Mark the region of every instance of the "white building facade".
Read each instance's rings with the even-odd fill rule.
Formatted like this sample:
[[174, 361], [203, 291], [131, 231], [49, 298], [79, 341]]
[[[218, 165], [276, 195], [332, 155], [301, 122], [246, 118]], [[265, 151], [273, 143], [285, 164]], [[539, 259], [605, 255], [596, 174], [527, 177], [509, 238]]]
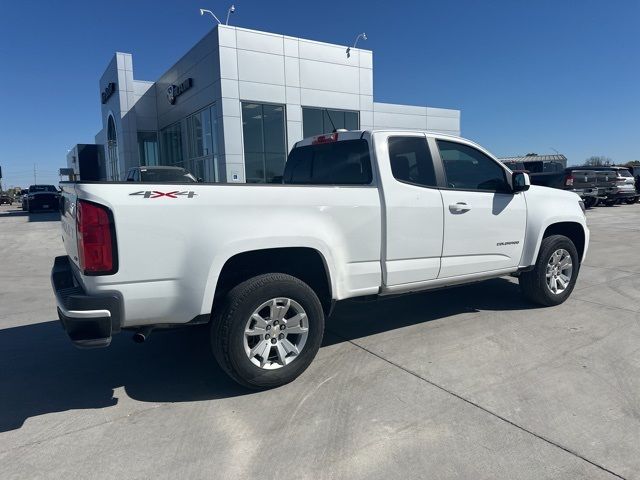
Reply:
[[300, 139], [341, 128], [354, 129], [389, 128], [431, 130], [460, 135], [460, 111], [440, 108], [374, 103], [373, 80], [373, 57], [371, 51], [352, 48], [348, 56], [345, 46], [335, 45], [219, 24], [155, 82], [135, 80], [132, 54], [116, 53], [100, 80], [103, 128], [96, 136], [96, 143], [104, 145], [107, 180], [124, 180], [128, 168], [143, 165], [181, 165], [206, 182], [274, 182], [281, 176], [288, 151]]

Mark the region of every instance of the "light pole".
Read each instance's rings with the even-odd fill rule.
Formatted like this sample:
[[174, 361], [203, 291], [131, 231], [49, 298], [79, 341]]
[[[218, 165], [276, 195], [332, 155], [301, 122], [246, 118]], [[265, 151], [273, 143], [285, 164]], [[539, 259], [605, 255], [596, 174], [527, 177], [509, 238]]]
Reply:
[[348, 58], [350, 58], [350, 52], [351, 48], [356, 48], [358, 42], [360, 38], [361, 38], [366, 41], [367, 39], [366, 33], [362, 32], [364, 33], [360, 33], [356, 38], [352, 47], [348, 47], [346, 50], [347, 59]]
[[228, 10], [227, 13], [226, 21], [225, 25], [228, 25], [229, 23], [229, 18], [231, 14], [235, 13], [235, 6], [232, 4]]
[[210, 14], [218, 23], [219, 24], [221, 24], [221, 22], [218, 18], [211, 10], [205, 9], [200, 9], [200, 15], [202, 16], [206, 13]]
[[[202, 16], [206, 13], [210, 14], [218, 23], [218, 24], [222, 24], [222, 23], [218, 17], [210, 10], [201, 8], [200, 11], [200, 15]], [[235, 5], [231, 5], [228, 10], [227, 12], [226, 21], [225, 25], [228, 25], [230, 16], [231, 14], [235, 13]]]

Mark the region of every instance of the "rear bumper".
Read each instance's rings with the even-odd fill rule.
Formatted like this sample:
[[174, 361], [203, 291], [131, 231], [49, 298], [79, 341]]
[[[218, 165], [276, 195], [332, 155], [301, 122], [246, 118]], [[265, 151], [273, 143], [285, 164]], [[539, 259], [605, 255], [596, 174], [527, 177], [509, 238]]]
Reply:
[[34, 199], [28, 200], [28, 205], [29, 209], [34, 210], [48, 210], [55, 211], [59, 210], [60, 201], [59, 197], [51, 196], [43, 197], [37, 195]]
[[598, 195], [598, 190], [595, 188], [587, 188], [583, 189], [575, 189], [569, 190], [577, 194], [582, 198], [591, 197], [597, 197]]
[[638, 193], [634, 191], [617, 191], [619, 192], [612, 193], [610, 197], [612, 199], [627, 199], [634, 198], [638, 196]]
[[74, 278], [72, 266], [68, 256], [60, 256], [55, 258], [54, 264], [51, 272], [51, 282], [56, 297], [58, 316], [65, 330], [74, 344], [79, 347], [86, 348], [108, 346], [111, 342], [112, 335], [120, 331], [122, 316], [121, 300], [115, 295], [87, 295], [81, 284]]

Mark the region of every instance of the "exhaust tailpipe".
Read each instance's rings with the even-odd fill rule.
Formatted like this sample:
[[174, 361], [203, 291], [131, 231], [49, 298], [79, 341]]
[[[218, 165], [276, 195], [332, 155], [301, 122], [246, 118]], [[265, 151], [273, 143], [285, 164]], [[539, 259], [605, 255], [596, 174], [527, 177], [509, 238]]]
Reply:
[[148, 326], [147, 327], [143, 327], [136, 331], [133, 336], [133, 340], [134, 342], [139, 344], [143, 343], [147, 340], [150, 335], [152, 331], [152, 327]]

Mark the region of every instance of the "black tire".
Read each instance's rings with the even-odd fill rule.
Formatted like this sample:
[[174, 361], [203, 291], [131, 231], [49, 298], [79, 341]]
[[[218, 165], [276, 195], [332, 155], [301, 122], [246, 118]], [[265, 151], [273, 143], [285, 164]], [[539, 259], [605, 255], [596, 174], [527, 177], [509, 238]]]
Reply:
[[[212, 351], [220, 367], [234, 380], [242, 386], [252, 389], [265, 389], [280, 386], [291, 382], [306, 370], [318, 352], [323, 338], [325, 317], [322, 306], [315, 292], [305, 283], [295, 277], [280, 273], [270, 273], [254, 277], [234, 287], [227, 295], [218, 311], [214, 313], [210, 331]], [[277, 369], [265, 369], [253, 364], [245, 352], [244, 345], [244, 332], [247, 322], [255, 310], [263, 303], [277, 297], [287, 297], [298, 303], [305, 311], [307, 315], [309, 333], [303, 349], [294, 361]]]
[[605, 206], [610, 207], [614, 205], [615, 205], [616, 201], [614, 200], [609, 200], [605, 201]]
[[638, 200], [638, 198], [636, 197], [628, 199], [625, 200], [627, 204], [632, 205], [630, 204], [635, 204]]
[[593, 197], [585, 197], [584, 202], [585, 208], [589, 209], [595, 207], [597, 203], [597, 199]]
[[[531, 271], [521, 273], [519, 277], [519, 282], [524, 295], [530, 300], [538, 304], [546, 306], [553, 306], [561, 304], [569, 297], [573, 290], [578, 276], [580, 265], [579, 256], [576, 248], [573, 242], [568, 238], [562, 235], [551, 235], [543, 239], [535, 266]], [[563, 292], [559, 293], [553, 293], [547, 284], [546, 277], [546, 267], [553, 253], [559, 249], [565, 249], [571, 257], [573, 268], [569, 284]]]

